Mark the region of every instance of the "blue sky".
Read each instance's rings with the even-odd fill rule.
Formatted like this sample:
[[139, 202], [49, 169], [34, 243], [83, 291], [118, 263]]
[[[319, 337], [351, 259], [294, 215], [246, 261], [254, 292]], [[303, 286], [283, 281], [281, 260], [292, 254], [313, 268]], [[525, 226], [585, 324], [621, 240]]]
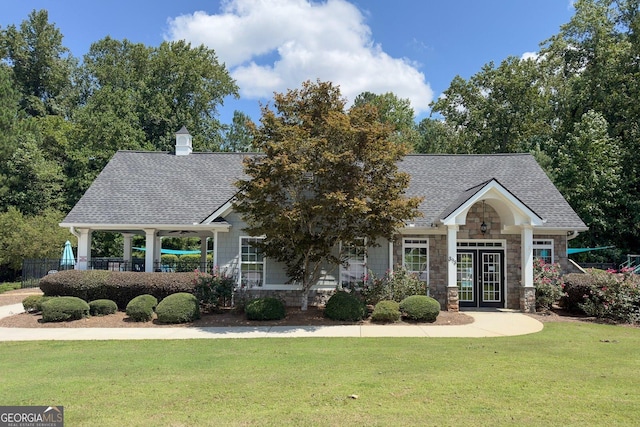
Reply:
[[185, 39], [194, 44], [203, 43], [217, 52], [219, 60], [225, 63], [240, 87], [241, 97], [239, 101], [228, 99], [220, 110], [222, 122], [229, 123], [234, 109], [240, 110], [257, 119], [259, 115], [259, 102], [269, 102], [273, 93], [299, 87], [302, 81], [321, 79], [340, 85], [343, 94], [350, 100], [363, 91], [378, 93], [392, 92], [410, 100], [418, 119], [429, 115], [428, 103], [445, 91], [456, 74], [468, 79], [490, 60], [498, 63], [509, 56], [521, 56], [538, 50], [541, 42], [558, 32], [561, 25], [569, 21], [573, 13], [572, 0], [394, 0], [330, 0], [326, 1], [290, 0], [155, 0], [151, 1], [131, 0], [88, 1], [84, 0], [20, 0], [0, 3], [0, 26], [19, 25], [32, 10], [47, 9], [50, 22], [55, 24], [64, 36], [63, 43], [77, 57], [82, 58], [92, 43], [107, 36], [155, 46], [166, 40]]

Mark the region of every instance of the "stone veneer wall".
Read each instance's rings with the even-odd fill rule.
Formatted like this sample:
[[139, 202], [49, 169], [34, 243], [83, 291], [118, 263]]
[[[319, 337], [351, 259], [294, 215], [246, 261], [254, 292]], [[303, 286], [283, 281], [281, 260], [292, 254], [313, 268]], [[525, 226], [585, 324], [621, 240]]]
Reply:
[[[253, 288], [246, 291], [245, 298], [250, 299], [268, 297], [274, 297], [281, 300], [289, 307], [301, 307], [301, 291], [297, 290], [273, 290], [257, 288]], [[309, 306], [324, 306], [330, 297], [336, 291], [333, 289], [323, 289], [321, 290], [311, 290], [309, 294], [308, 303]], [[234, 300], [238, 301], [244, 297], [238, 291], [237, 290], [234, 294]]]
[[[522, 308], [521, 265], [521, 234], [502, 234], [500, 217], [497, 213], [489, 204], [485, 204], [483, 214], [483, 206], [481, 202], [475, 204], [468, 213], [465, 225], [460, 226], [457, 236], [458, 240], [506, 240], [505, 252], [506, 274], [506, 300], [508, 308], [518, 309]], [[430, 295], [439, 301], [442, 307], [446, 307], [447, 299], [447, 250], [446, 235], [440, 234], [436, 235], [403, 235], [402, 238], [429, 238], [429, 264], [430, 272], [429, 277]], [[554, 252], [555, 262], [559, 262], [563, 271], [570, 271], [566, 250], [567, 240], [565, 235], [541, 235], [535, 234], [533, 239], [552, 239], [554, 243]], [[395, 268], [402, 264], [402, 241], [400, 237], [394, 244], [394, 252], [393, 256]], [[483, 221], [483, 216], [487, 227], [487, 231], [484, 235], [480, 230], [480, 226]]]

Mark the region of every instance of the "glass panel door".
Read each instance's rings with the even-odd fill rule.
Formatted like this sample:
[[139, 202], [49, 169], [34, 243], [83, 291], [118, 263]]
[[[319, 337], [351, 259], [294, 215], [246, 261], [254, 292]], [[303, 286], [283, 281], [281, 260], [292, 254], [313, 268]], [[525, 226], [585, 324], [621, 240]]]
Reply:
[[498, 303], [502, 301], [502, 272], [501, 263], [502, 253], [482, 252], [482, 264], [481, 268], [482, 274], [482, 302], [487, 303]]
[[475, 300], [475, 295], [474, 288], [475, 281], [474, 252], [464, 253], [459, 252], [457, 255], [457, 262], [456, 266], [457, 270], [457, 275], [458, 295], [460, 303], [473, 303]]

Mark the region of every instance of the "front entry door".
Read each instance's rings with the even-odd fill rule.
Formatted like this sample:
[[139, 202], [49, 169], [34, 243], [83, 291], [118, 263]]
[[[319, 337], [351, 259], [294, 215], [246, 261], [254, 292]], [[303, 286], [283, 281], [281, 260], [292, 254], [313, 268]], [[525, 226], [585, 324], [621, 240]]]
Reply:
[[460, 307], [504, 307], [504, 251], [500, 250], [480, 249], [459, 249], [457, 253], [457, 279], [459, 302]]

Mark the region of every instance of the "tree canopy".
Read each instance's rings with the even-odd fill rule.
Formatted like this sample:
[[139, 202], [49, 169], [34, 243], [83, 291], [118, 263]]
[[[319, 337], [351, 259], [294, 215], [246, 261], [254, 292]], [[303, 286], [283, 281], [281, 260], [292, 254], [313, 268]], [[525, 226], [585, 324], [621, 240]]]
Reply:
[[[309, 104], [308, 110], [281, 94], [274, 101], [273, 118], [264, 111], [258, 128], [244, 112], [236, 111], [231, 123], [222, 124], [217, 112], [225, 97], [238, 95], [238, 88], [213, 49], [177, 41], [151, 46], [108, 37], [95, 41], [80, 61], [63, 45], [63, 33], [50, 21], [46, 10], [32, 11], [23, 22], [0, 29], [0, 214], [15, 208], [29, 222], [55, 210], [60, 216], [69, 211], [118, 149], [172, 150], [174, 133], [184, 125], [192, 132], [196, 151], [259, 151], [268, 148], [267, 140], [299, 139], [330, 130], [347, 138], [357, 138], [348, 129], [362, 125], [369, 135], [382, 135], [402, 150], [423, 153], [471, 153], [532, 152], [566, 198], [591, 229], [571, 244], [577, 246], [616, 245], [617, 256], [640, 251], [640, 129], [640, 0], [576, 0], [574, 15], [556, 34], [541, 43], [538, 54], [527, 59], [511, 57], [486, 65], [467, 80], [456, 76], [442, 96], [432, 104], [432, 116], [416, 123], [409, 101], [390, 93], [362, 92], [347, 111], [345, 101], [332, 90], [303, 93], [308, 84], [295, 93]], [[97, 233], [94, 241], [96, 253], [116, 256], [114, 239]], [[347, 142], [333, 144], [327, 154], [343, 168], [348, 160], [336, 154]], [[325, 148], [315, 136], [308, 138], [306, 150]], [[6, 254], [8, 246], [1, 246], [0, 260], [10, 259]], [[299, 123], [305, 123], [304, 132], [294, 130]], [[326, 165], [329, 160], [319, 158], [316, 165]], [[282, 173], [293, 174], [288, 165]], [[297, 162], [302, 154], [290, 155]]]
[[536, 58], [506, 58], [498, 67], [490, 62], [468, 80], [456, 76], [442, 97], [432, 104], [433, 114], [440, 117], [424, 119], [419, 125], [420, 143], [416, 148], [422, 152], [436, 151], [458, 153], [532, 152], [565, 197], [590, 228], [589, 232], [581, 233], [574, 245], [583, 246], [615, 245], [618, 249], [617, 256], [640, 252], [640, 163], [636, 160], [640, 148], [640, 107], [637, 100], [640, 95], [640, 35], [640, 2], [636, 0], [579, 0], [574, 3], [575, 15], [551, 38], [541, 43], [541, 49]]
[[[67, 236], [61, 236], [59, 226], [46, 218], [63, 217], [77, 201], [116, 151], [124, 149], [173, 150], [173, 135], [185, 124], [194, 135], [194, 149], [202, 151], [218, 151], [222, 145], [225, 127], [218, 119], [218, 108], [227, 96], [238, 96], [238, 88], [223, 64], [218, 61], [214, 51], [204, 46], [192, 46], [184, 41], [168, 42], [152, 47], [107, 37], [94, 43], [80, 63], [62, 43], [64, 35], [49, 20], [47, 10], [34, 11], [21, 24], [0, 28], [0, 213], [15, 209], [11, 216], [42, 223], [54, 228], [48, 234], [62, 240], [51, 247], [60, 248], [66, 239], [75, 240], [67, 231], [62, 230]], [[17, 245], [0, 245], [0, 261], [17, 269]], [[113, 255], [111, 239], [97, 233], [94, 240], [96, 254]], [[40, 251], [33, 251], [30, 257], [41, 255]]]
[[274, 96], [275, 111], [268, 107], [263, 107], [261, 122], [254, 135], [254, 144], [265, 154], [248, 158], [244, 170], [250, 178], [238, 181], [239, 193], [233, 207], [247, 220], [247, 232], [253, 236], [265, 236], [257, 245], [266, 256], [284, 263], [289, 277], [303, 287], [302, 308], [306, 308], [308, 293], [321, 276], [323, 267], [339, 265], [344, 259], [339, 243], [350, 243], [363, 238], [368, 246], [375, 245], [380, 236], [391, 240], [395, 232], [404, 222], [419, 215], [417, 209], [420, 200], [403, 196], [410, 177], [397, 169], [397, 163], [407, 151], [407, 147], [392, 140], [393, 127], [380, 122], [377, 109], [370, 104], [356, 105], [347, 111], [338, 87], [326, 82], [307, 82], [299, 89]]

